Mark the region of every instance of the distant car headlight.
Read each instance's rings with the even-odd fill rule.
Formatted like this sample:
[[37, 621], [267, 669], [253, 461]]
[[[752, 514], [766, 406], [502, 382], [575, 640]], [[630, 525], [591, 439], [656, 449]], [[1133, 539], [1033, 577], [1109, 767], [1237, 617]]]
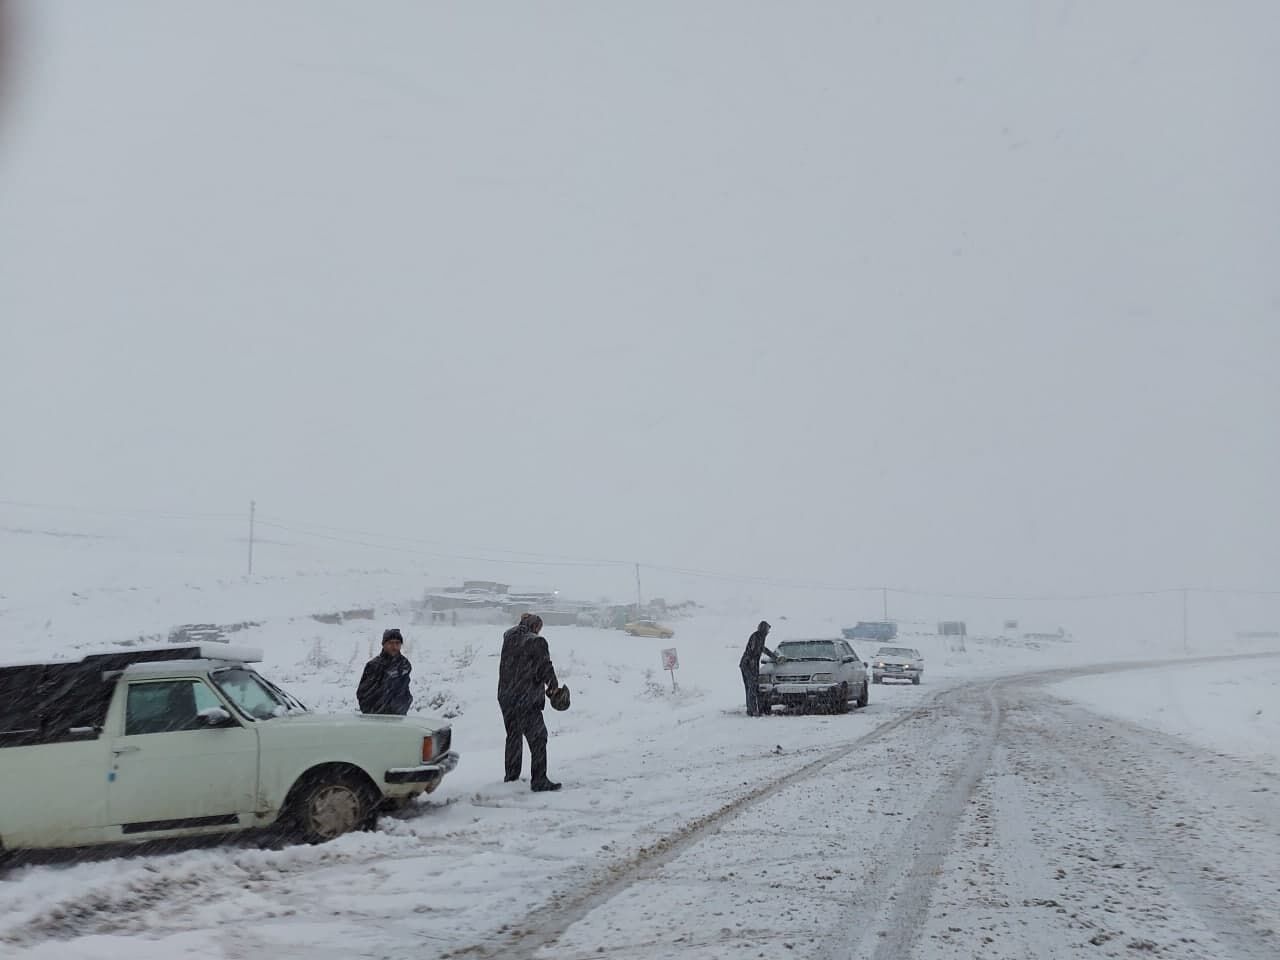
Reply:
[[834, 679], [832, 673], [818, 673], [812, 675], [812, 682], [830, 682]]

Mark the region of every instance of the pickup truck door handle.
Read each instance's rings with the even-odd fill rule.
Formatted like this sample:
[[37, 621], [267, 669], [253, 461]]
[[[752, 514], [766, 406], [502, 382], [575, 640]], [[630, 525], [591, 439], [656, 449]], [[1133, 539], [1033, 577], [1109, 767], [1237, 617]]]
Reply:
[[141, 748], [135, 745], [124, 745], [112, 748], [112, 753], [117, 756], [124, 754], [139, 752]]

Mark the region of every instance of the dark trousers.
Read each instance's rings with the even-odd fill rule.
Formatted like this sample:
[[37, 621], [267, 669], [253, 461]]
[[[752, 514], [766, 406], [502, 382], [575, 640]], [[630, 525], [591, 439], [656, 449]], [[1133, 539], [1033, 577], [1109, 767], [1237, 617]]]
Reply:
[[747, 716], [760, 716], [762, 712], [759, 700], [759, 669], [757, 665], [754, 669], [749, 665], [743, 663], [740, 667], [744, 683]]
[[538, 782], [547, 780], [547, 747], [548, 735], [541, 709], [516, 704], [500, 703], [506, 732], [505, 763], [505, 775], [508, 780], [517, 780], [521, 773], [523, 754], [523, 741], [527, 740], [530, 752], [532, 781]]

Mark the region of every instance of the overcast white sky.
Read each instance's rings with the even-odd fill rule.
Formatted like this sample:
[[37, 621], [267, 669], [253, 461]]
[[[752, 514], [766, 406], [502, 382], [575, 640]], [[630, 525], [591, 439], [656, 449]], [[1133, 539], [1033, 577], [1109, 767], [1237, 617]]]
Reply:
[[1280, 564], [1280, 185], [1280, 8], [1273, 2], [1006, 2], [445, 4], [300, 0], [31, 0], [17, 4], [17, 88], [0, 117], [0, 497], [112, 509], [240, 512], [251, 497], [274, 516], [479, 545], [804, 579], [966, 590], [1093, 590], [1203, 583], [1274, 588]]

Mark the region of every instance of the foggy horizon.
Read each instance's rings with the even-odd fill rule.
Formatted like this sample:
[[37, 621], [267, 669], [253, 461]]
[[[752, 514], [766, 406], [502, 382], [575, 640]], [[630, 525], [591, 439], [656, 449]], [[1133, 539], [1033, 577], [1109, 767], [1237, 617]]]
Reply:
[[[1240, 4], [1231, 18], [1150, 3], [1114, 9], [999, 3], [942, 16], [900, 9], [650, 4], [641, 10], [381, 7], [382, 17], [353, 16], [340, 4], [16, 4], [21, 56], [0, 132], [0, 312], [6, 373], [0, 384], [0, 500], [91, 510], [246, 516], [250, 499], [267, 518], [483, 550], [624, 561], [788, 582], [1039, 596], [1200, 586], [1270, 591], [1280, 568], [1278, 323], [1275, 68], [1267, 46], [1277, 15], [1262, 4]], [[52, 526], [75, 528], [75, 512], [45, 512]], [[0, 504], [4, 526], [21, 525], [22, 508]]]

